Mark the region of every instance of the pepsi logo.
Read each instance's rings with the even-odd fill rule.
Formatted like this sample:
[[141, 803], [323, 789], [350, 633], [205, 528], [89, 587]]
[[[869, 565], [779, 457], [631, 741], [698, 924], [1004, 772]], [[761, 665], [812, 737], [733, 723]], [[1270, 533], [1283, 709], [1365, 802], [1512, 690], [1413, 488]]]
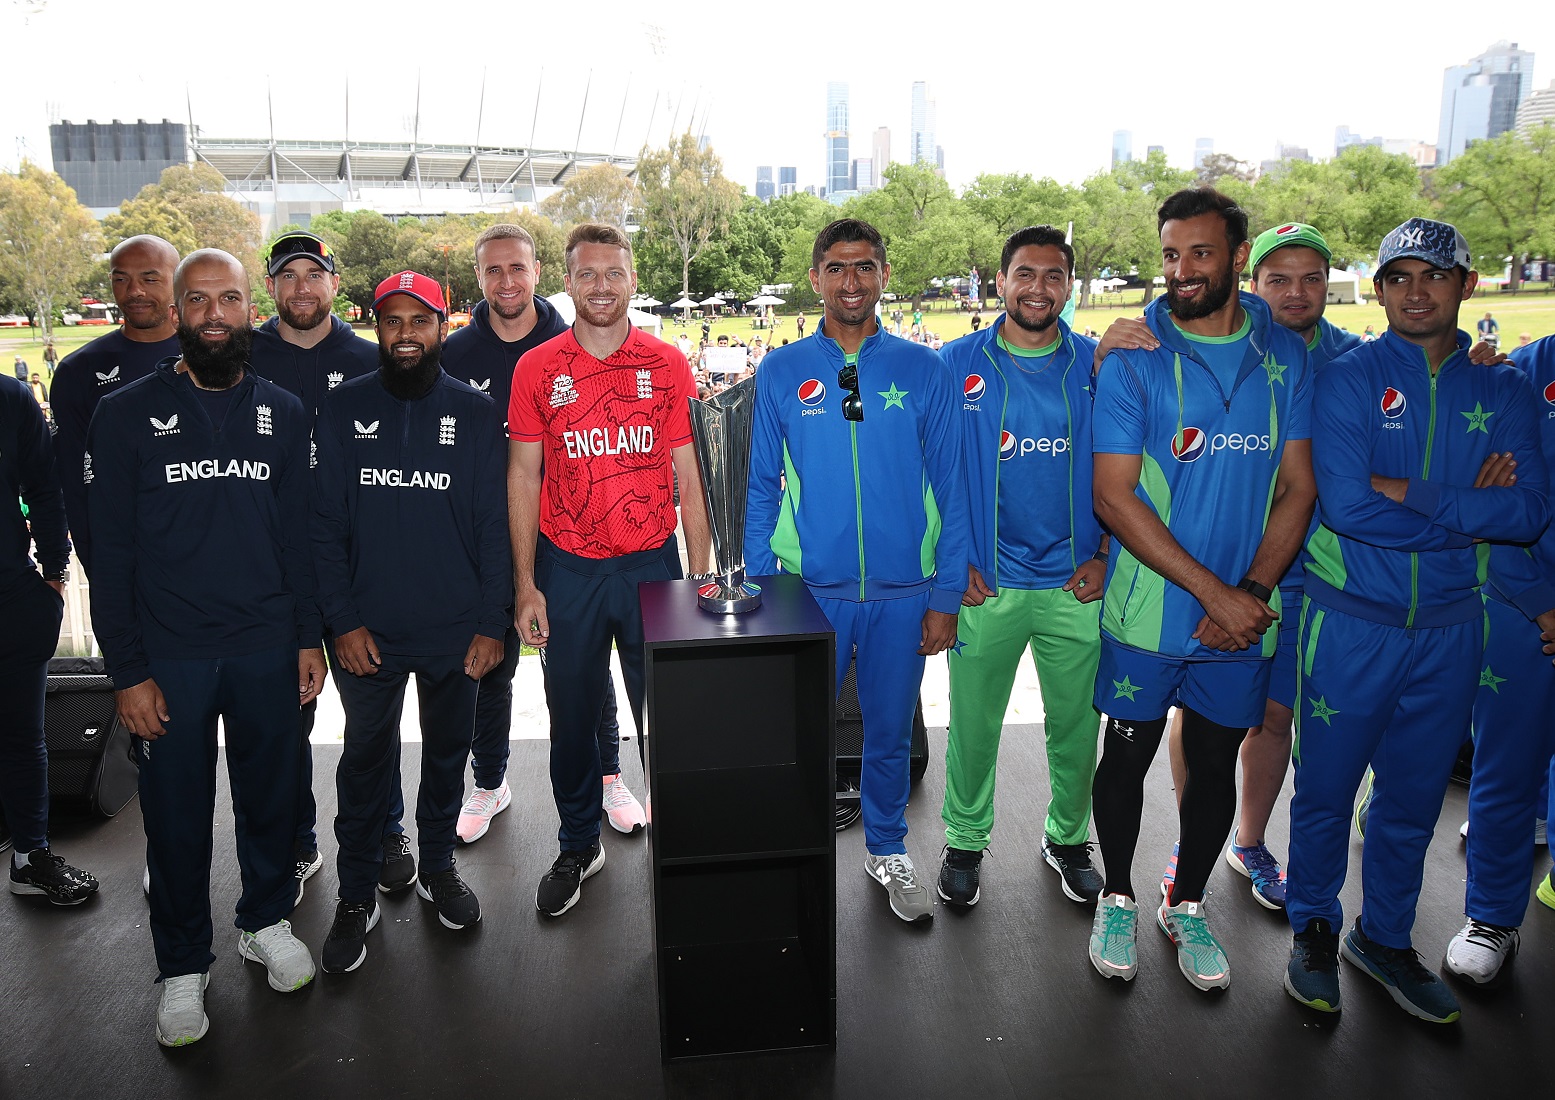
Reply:
[[802, 405], [809, 406], [815, 406], [824, 401], [827, 392], [823, 382], [818, 379], [812, 378], [802, 382], [798, 389], [797, 395]]
[[1015, 455], [1017, 450], [1017, 438], [1010, 432], [1006, 430], [1001, 432], [1000, 449], [1000, 461], [1007, 461]]
[[1185, 427], [1172, 439], [1171, 450], [1174, 458], [1181, 462], [1194, 462], [1206, 452], [1208, 439], [1203, 430], [1195, 427]]
[[968, 401], [976, 401], [981, 399], [986, 391], [986, 383], [982, 376], [974, 373], [967, 376], [964, 385], [964, 398]]
[[1297, 232], [1301, 229], [1301, 225], [1288, 223], [1276, 229], [1275, 232], [1276, 236], [1282, 236]]
[[1543, 394], [1546, 401], [1551, 405], [1555, 405], [1555, 381], [1553, 381], [1544, 388]]
[[1380, 407], [1383, 416], [1388, 419], [1396, 419], [1404, 414], [1407, 404], [1406, 398], [1403, 393], [1392, 387], [1387, 387], [1381, 400]]

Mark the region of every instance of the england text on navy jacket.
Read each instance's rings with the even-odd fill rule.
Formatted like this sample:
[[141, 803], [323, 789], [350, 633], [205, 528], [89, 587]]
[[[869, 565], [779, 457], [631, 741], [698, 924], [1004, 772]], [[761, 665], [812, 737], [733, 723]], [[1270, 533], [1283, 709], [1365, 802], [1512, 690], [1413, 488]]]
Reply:
[[178, 360], [168, 359], [152, 374], [103, 399], [92, 421], [84, 467], [92, 529], [98, 534], [93, 579], [93, 619], [115, 686], [122, 689], [148, 679], [147, 657], [186, 659], [245, 655], [290, 642], [307, 649], [320, 644], [308, 539], [309, 421], [295, 396], [247, 371], [220, 426], [212, 423], [190, 380], [176, 371]]
[[489, 303], [483, 300], [475, 305], [469, 325], [450, 334], [443, 349], [443, 368], [451, 376], [492, 397], [499, 426], [505, 427], [509, 407], [513, 375], [519, 358], [529, 350], [565, 332], [568, 326], [554, 305], [536, 294], [531, 307], [537, 316], [535, 326], [524, 339], [511, 343], [501, 339], [491, 327]]
[[476, 633], [499, 640], [505, 635], [512, 599], [511, 556], [507, 520], [504, 453], [488, 397], [441, 373], [424, 398], [402, 402], [387, 392], [376, 373], [347, 382], [327, 394], [315, 431], [318, 447], [313, 538], [319, 576], [319, 604], [326, 626], [338, 636], [365, 625], [384, 652], [412, 655], [463, 654]]
[[936, 352], [881, 331], [863, 341], [856, 366], [866, 413], [862, 424], [844, 420], [837, 376], [845, 361], [839, 345], [826, 335], [823, 321], [813, 336], [770, 352], [757, 372], [745, 544], [746, 568], [755, 575], [796, 572], [815, 593], [829, 598], [859, 600], [899, 598], [929, 590], [931, 610], [956, 614], [967, 583], [969, 521], [961, 454], [961, 392]]
[[[0, 375], [0, 493], [6, 498], [0, 502], [0, 598], [38, 575], [28, 552], [35, 538], [40, 562], [46, 574], [56, 574], [67, 568], [70, 544], [66, 534], [65, 510], [56, 473], [53, 445], [43, 414], [27, 385], [11, 377]], [[27, 504], [28, 515], [24, 518], [17, 504], [19, 497]]]
[[[1531, 620], [1555, 608], [1555, 523], [1552, 523], [1531, 547], [1501, 543], [1492, 544], [1487, 591], [1491, 596], [1517, 608]], [[1542, 451], [1547, 466], [1555, 465], [1555, 337], [1545, 337], [1511, 353], [1515, 367], [1530, 379], [1535, 397]]]
[[90, 530], [82, 468], [89, 426], [99, 399], [153, 373], [159, 362], [181, 354], [177, 336], [150, 343], [129, 340], [120, 329], [100, 336], [65, 357], [56, 370], [50, 392], [50, 406], [57, 426], [56, 459], [72, 540], [84, 569], [90, 574], [92, 569]]
[[278, 318], [272, 318], [255, 331], [250, 363], [256, 373], [292, 393], [300, 399], [311, 418], [316, 418], [325, 393], [347, 380], [374, 372], [378, 365], [377, 343], [359, 338], [349, 324], [332, 315], [329, 319], [330, 333], [318, 344], [308, 349], [289, 343], [280, 336]]
[[[1327, 606], [1372, 621], [1417, 629], [1469, 621], [1483, 613], [1479, 595], [1485, 566], [1474, 539], [1531, 543], [1548, 524], [1547, 471], [1540, 444], [1532, 390], [1526, 375], [1510, 366], [1480, 367], [1467, 361], [1468, 334], [1458, 333], [1458, 348], [1432, 375], [1423, 349], [1389, 331], [1334, 361], [1318, 373], [1314, 407], [1313, 456], [1323, 523], [1308, 541], [1307, 593]], [[1490, 452], [1512, 452], [1518, 461], [1516, 486], [1473, 490], [1481, 465]], [[1371, 475], [1409, 479], [1404, 502], [1396, 503], [1371, 487]]]
[[[1009, 357], [996, 352], [996, 338], [1006, 317], [1002, 312], [987, 328], [950, 342], [940, 353], [953, 377], [963, 383], [963, 451], [970, 497], [971, 562], [995, 590], [999, 587], [997, 515], [1003, 473], [1017, 469], [1007, 463], [1019, 461], [1023, 440], [1012, 437], [1010, 455], [1003, 450], [1009, 379]], [[1067, 532], [1043, 532], [1041, 540], [1055, 546], [1068, 543], [1060, 562], [1061, 584], [1099, 547], [1100, 529], [1092, 504], [1091, 374], [1096, 341], [1074, 333], [1062, 320], [1057, 322], [1059, 345], [1047, 370], [1059, 375], [1068, 425], [1063, 453], [1046, 452], [1062, 461], [1063, 481], [1056, 477], [1030, 478], [1017, 491], [1066, 494], [1068, 519]]]

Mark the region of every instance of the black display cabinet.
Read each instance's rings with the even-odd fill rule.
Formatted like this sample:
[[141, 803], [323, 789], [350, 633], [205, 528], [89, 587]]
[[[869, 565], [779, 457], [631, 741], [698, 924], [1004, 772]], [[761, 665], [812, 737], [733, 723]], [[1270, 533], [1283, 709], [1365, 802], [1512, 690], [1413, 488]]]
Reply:
[[834, 1045], [836, 1033], [834, 763], [835, 639], [828, 622], [797, 576], [753, 577], [764, 592], [760, 609], [739, 615], [713, 615], [699, 609], [692, 581], [653, 582], [639, 586], [646, 651], [646, 718], [644, 736], [651, 807], [648, 833], [653, 869], [654, 926], [662, 1052], [665, 1060], [758, 1051]]

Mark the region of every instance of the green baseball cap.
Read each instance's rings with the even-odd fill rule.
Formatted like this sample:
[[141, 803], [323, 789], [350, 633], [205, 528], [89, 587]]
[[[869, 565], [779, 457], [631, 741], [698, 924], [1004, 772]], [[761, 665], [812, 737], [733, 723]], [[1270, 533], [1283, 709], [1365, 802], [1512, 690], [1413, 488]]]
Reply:
[[1286, 223], [1265, 231], [1255, 239], [1250, 256], [1250, 266], [1253, 271], [1271, 253], [1286, 246], [1299, 245], [1311, 248], [1319, 253], [1326, 262], [1331, 262], [1332, 256], [1331, 250], [1321, 233], [1313, 226], [1303, 223]]

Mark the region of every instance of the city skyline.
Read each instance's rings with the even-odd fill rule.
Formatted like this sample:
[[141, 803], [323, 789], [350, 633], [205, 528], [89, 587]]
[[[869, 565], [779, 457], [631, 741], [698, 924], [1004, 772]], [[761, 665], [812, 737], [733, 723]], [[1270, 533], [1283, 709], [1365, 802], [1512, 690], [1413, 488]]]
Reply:
[[[797, 167], [796, 188], [825, 183], [817, 131], [827, 82], [852, 71], [815, 43], [815, 29], [803, 20], [768, 20], [756, 40], [762, 64], [753, 64], [747, 26], [684, 14], [653, 15], [658, 33], [650, 35], [638, 6], [607, 0], [591, 18], [587, 53], [571, 57], [559, 48], [577, 37], [573, 19], [556, 10], [525, 12], [526, 40], [551, 45], [537, 56], [481, 51], [479, 35], [459, 33], [424, 55], [403, 56], [393, 45], [419, 10], [397, 0], [383, 0], [371, 22], [327, 6], [310, 13], [301, 49], [295, 26], [220, 12], [196, 29], [169, 0], [147, 0], [132, 21], [108, 0], [55, 1], [40, 12], [9, 4], [0, 13], [0, 31], [13, 46], [0, 165], [12, 170], [23, 155], [47, 165], [50, 121], [191, 120], [209, 135], [252, 138], [277, 137], [316, 140], [408, 140], [420, 103], [418, 140], [635, 154], [642, 145], [663, 146], [678, 129], [709, 137], [730, 178], [752, 191], [757, 165]], [[1430, 144], [1437, 137], [1444, 73], [1503, 38], [1536, 55], [1531, 85], [1545, 89], [1555, 74], [1555, 11], [1532, 5], [1486, 22], [1467, 38], [1328, 0], [1315, 0], [1303, 15], [1323, 26], [1337, 19], [1351, 43], [1387, 43], [1387, 66], [1358, 49], [1345, 77], [1316, 79], [1299, 93], [1260, 88], [1255, 74], [1222, 93], [1193, 97], [1191, 110], [1174, 94], [1129, 94], [1099, 77], [1080, 51], [1053, 50], [1049, 80], [1065, 92], [1035, 124], [1017, 126], [990, 96], [986, 34], [937, 34], [931, 62], [923, 47], [924, 21], [936, 8], [911, 2], [888, 21], [842, 13], [826, 31], [827, 40], [868, 42], [870, 57], [890, 59], [889, 74], [859, 72], [849, 81], [850, 161], [873, 155], [871, 136], [881, 127], [892, 132], [894, 161], [907, 156], [913, 80], [926, 80], [939, 105], [935, 129], [953, 187], [964, 188], [980, 173], [1021, 172], [1071, 183], [1109, 167], [1113, 130], [1130, 130], [1139, 145], [1161, 146], [1173, 165], [1191, 167], [1194, 139], [1213, 134], [1215, 150], [1256, 165], [1284, 143], [1329, 156], [1337, 126]], [[1109, 45], [1109, 70], [1142, 74], [1147, 87], [1169, 90], [1172, 59], [1192, 50], [1246, 59], [1290, 30], [1278, 13], [1248, 10], [1236, 21], [1196, 28], [1167, 23]], [[1044, 40], [1088, 41], [1097, 29], [1082, 11], [1043, 12]], [[1158, 7], [1122, 0], [1108, 22], [1141, 26]], [[64, 81], [62, 64], [94, 78]], [[113, 27], [113, 34], [81, 35], [82, 26]]]

